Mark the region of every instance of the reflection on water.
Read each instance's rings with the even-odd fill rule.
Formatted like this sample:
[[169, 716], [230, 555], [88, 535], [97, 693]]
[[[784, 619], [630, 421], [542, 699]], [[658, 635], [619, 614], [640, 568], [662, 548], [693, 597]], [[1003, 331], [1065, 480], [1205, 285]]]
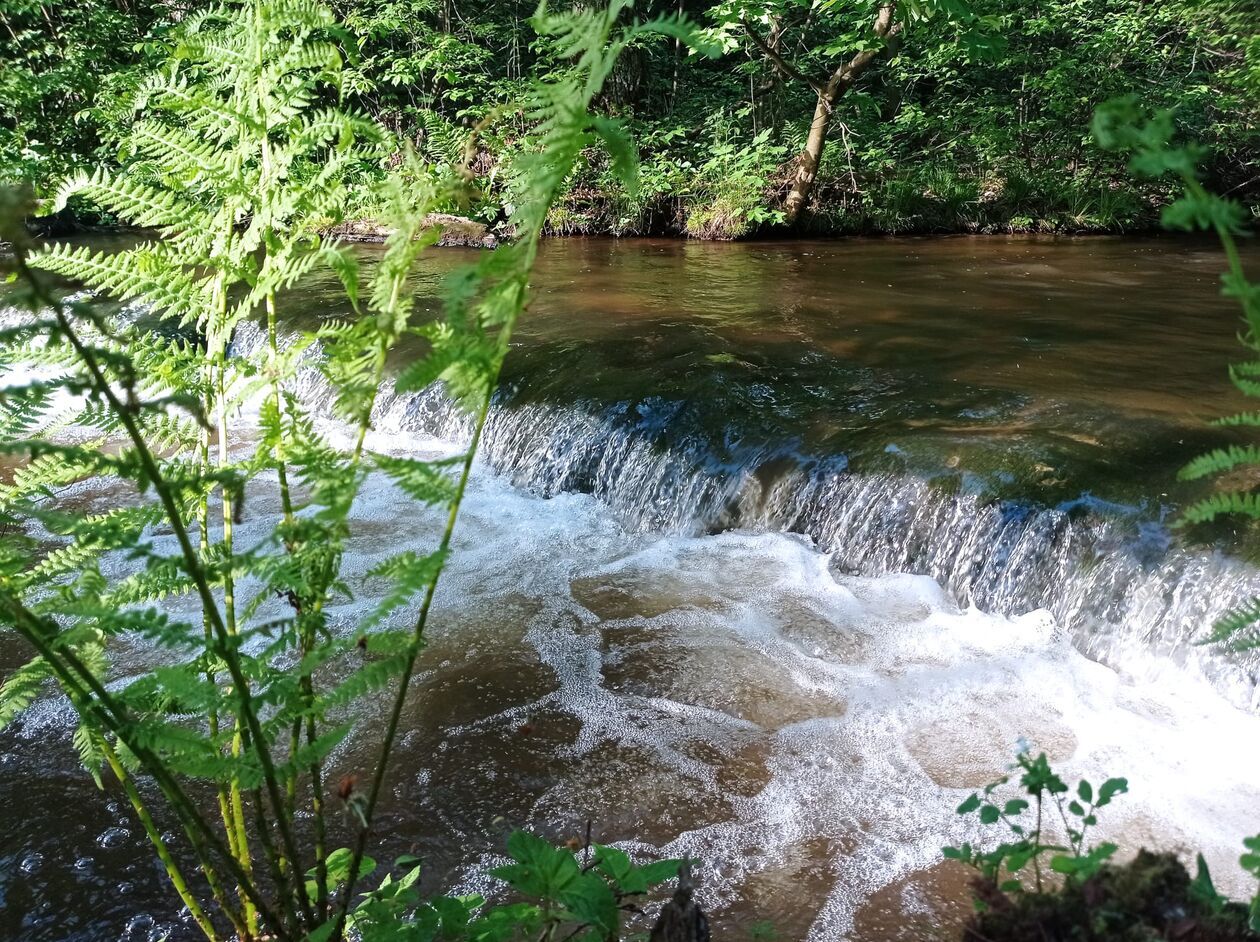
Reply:
[[[966, 792], [1003, 770], [1019, 735], [1035, 741], [1071, 775], [1127, 774], [1134, 787], [1103, 825], [1120, 842], [1202, 847], [1221, 885], [1247, 890], [1234, 863], [1239, 836], [1256, 831], [1260, 758], [1229, 744], [1256, 740], [1260, 718], [1232, 707], [1255, 683], [1189, 651], [1218, 597], [1251, 585], [1251, 569], [1201, 548], [1175, 546], [1158, 524], [1174, 468], [1209, 441], [1201, 421], [1234, 405], [1223, 378], [1233, 345], [1230, 307], [1215, 298], [1216, 254], [1171, 242], [947, 239], [725, 246], [672, 242], [550, 242], [541, 256], [537, 300], [512, 358], [457, 539], [378, 828], [384, 859], [407, 850], [425, 857], [429, 888], [485, 889], [477, 875], [517, 824], [563, 841], [593, 821], [595, 837], [639, 853], [699, 856], [719, 935], [743, 939], [751, 922], [769, 918], [784, 938], [929, 939], [966, 916], [964, 875], [939, 861], [940, 845], [979, 837], [951, 813]], [[0, 739], [0, 788], [8, 800], [0, 849], [0, 936], [32, 939], [189, 938], [120, 794], [100, 795], [73, 766], [64, 704], [48, 700]], [[373, 598], [361, 576], [388, 550], [427, 544], [439, 523], [375, 481], [355, 510], [359, 536], [346, 561], [359, 598], [333, 613], [343, 631]], [[376, 448], [450, 449], [462, 424], [437, 394], [385, 400]], [[336, 774], [364, 770], [374, 753], [379, 705], [365, 704], [362, 728], [336, 757]], [[262, 482], [237, 539], [259, 539], [275, 501]], [[318, 281], [290, 301], [290, 324], [330, 312]], [[118, 652], [120, 673], [142, 671], [158, 654], [133, 645]], [[466, 252], [435, 253], [419, 287], [430, 287]], [[0, 671], [18, 662], [18, 645], [3, 639]], [[307, 377], [302, 392], [316, 404], [327, 392]]]

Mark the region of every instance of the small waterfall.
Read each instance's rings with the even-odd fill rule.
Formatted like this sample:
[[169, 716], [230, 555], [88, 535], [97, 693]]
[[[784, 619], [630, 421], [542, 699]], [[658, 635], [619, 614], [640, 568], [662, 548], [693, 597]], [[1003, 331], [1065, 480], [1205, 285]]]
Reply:
[[[958, 473], [931, 479], [910, 472], [850, 470], [845, 456], [804, 456], [790, 444], [771, 446], [712, 440], [672, 429], [682, 404], [649, 397], [637, 403], [536, 402], [505, 386], [497, 396], [483, 436], [482, 459], [517, 485], [546, 498], [566, 491], [592, 494], [613, 509], [629, 529], [698, 535], [733, 528], [796, 532], [810, 537], [844, 572], [865, 575], [905, 572], [932, 576], [962, 605], [1009, 616], [1047, 609], [1080, 650], [1123, 671], [1148, 672], [1172, 663], [1204, 673], [1232, 701], [1255, 708], [1260, 655], [1225, 656], [1195, 644], [1222, 613], [1260, 594], [1260, 571], [1213, 549], [1181, 546], [1158, 520], [1145, 519], [1137, 510], [1085, 497], [1052, 508], [971, 493]], [[374, 418], [379, 429], [459, 441], [468, 437], [468, 418], [434, 387], [415, 394], [383, 393]], [[326, 412], [333, 393], [314, 367], [301, 371], [300, 393], [313, 410]], [[260, 341], [255, 328], [245, 327], [237, 341], [245, 348]]]

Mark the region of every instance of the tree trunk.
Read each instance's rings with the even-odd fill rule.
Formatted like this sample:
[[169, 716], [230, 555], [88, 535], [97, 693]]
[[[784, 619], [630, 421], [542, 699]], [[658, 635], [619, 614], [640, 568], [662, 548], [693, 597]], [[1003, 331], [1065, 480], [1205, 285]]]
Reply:
[[804, 149], [798, 157], [792, 186], [785, 202], [785, 215], [787, 224], [791, 225], [796, 223], [808, 203], [817, 174], [819, 164], [828, 135], [831, 114], [834, 102], [823, 95], [819, 95]]
[[[785, 203], [785, 222], [789, 225], [796, 224], [808, 206], [827, 138], [832, 113], [836, 104], [875, 60], [881, 49], [873, 48], [858, 53], [835, 70], [824, 87], [814, 86], [818, 96], [813, 118], [805, 146], [798, 158], [792, 186]], [[874, 25], [875, 36], [884, 41], [884, 49], [894, 44], [903, 25], [893, 20], [896, 1], [891, 0], [880, 7]]]

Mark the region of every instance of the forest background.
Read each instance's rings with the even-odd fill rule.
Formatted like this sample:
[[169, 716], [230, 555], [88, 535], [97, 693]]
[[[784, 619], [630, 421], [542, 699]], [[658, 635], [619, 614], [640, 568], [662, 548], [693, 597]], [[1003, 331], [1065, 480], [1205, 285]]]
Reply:
[[[1137, 93], [1151, 109], [1173, 108], [1180, 134], [1210, 147], [1203, 168], [1207, 186], [1256, 210], [1260, 202], [1260, 4], [1249, 0], [648, 0], [636, 8], [642, 17], [682, 14], [699, 23], [721, 55], [701, 57], [678, 43], [643, 42], [624, 53], [595, 108], [626, 123], [642, 162], [642, 187], [632, 193], [619, 183], [606, 152], [592, 146], [548, 216], [549, 234], [676, 235], [734, 239], [788, 229], [805, 234], [1030, 231], [1113, 232], [1154, 228], [1172, 185], [1132, 179], [1121, 156], [1100, 150], [1088, 131], [1094, 107], [1118, 95]], [[339, 39], [349, 59], [342, 95], [409, 141], [436, 177], [461, 162], [472, 145], [478, 196], [470, 205], [444, 207], [502, 232], [513, 207], [504, 173], [527, 119], [511, 109], [530, 77], [564, 65], [552, 41], [531, 31], [532, 0], [338, 0], [335, 11], [346, 27]], [[172, 29], [198, 5], [188, 0], [0, 0], [0, 177], [45, 188], [74, 166], [127, 163], [124, 141], [138, 81], [166, 59]], [[89, 205], [78, 204], [60, 222], [90, 224], [111, 221]], [[402, 161], [397, 156], [355, 168], [367, 181]], [[366, 203], [354, 209], [366, 219], [377, 209]]]

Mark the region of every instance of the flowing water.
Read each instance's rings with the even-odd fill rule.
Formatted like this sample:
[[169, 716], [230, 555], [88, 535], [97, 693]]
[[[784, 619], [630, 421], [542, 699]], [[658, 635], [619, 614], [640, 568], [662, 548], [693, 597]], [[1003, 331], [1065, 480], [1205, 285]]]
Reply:
[[[1230, 604], [1260, 593], [1260, 576], [1219, 532], [1190, 539], [1168, 528], [1176, 505], [1200, 492], [1174, 482], [1178, 466], [1221, 439], [1205, 421], [1240, 406], [1226, 384], [1237, 313], [1217, 295], [1218, 254], [1208, 246], [1165, 241], [984, 238], [722, 245], [676, 242], [553, 241], [543, 246], [535, 301], [509, 358], [463, 516], [379, 825], [383, 852], [419, 852], [431, 889], [490, 890], [478, 876], [515, 825], [564, 841], [585, 831], [644, 855], [690, 855], [704, 861], [702, 894], [722, 938], [746, 938], [753, 923], [770, 920], [783, 939], [947, 939], [967, 912], [966, 874], [940, 863], [941, 844], [981, 837], [951, 813], [967, 792], [1004, 772], [1021, 737], [1047, 751], [1067, 776], [1127, 775], [1132, 786], [1103, 822], [1103, 834], [1123, 844], [1203, 849], [1221, 886], [1251, 893], [1235, 863], [1240, 837], [1260, 830], [1259, 661], [1217, 654], [1193, 643]], [[120, 795], [100, 795], [73, 764], [64, 702], [44, 701], [0, 738], [0, 938], [65, 939], [188, 937]], [[356, 538], [346, 561], [360, 598], [334, 613], [346, 631], [380, 588], [361, 575], [398, 548], [431, 546], [439, 523], [375, 480], [355, 510]], [[451, 454], [467, 436], [467, 420], [436, 390], [382, 399], [370, 445], [398, 453]], [[289, 301], [285, 322], [296, 328], [341, 313], [331, 281], [311, 280]], [[380, 730], [372, 703], [362, 729], [336, 758], [337, 774], [367, 768]], [[274, 517], [274, 494], [251, 494], [239, 540], [258, 539]], [[416, 290], [427, 293], [470, 252], [444, 249], [429, 256]], [[330, 390], [308, 369], [299, 390], [315, 410], [326, 410]], [[142, 671], [154, 653], [120, 646], [118, 672]], [[19, 662], [20, 646], [0, 636], [0, 672]], [[79, 499], [89, 505], [118, 499], [85, 481]]]

